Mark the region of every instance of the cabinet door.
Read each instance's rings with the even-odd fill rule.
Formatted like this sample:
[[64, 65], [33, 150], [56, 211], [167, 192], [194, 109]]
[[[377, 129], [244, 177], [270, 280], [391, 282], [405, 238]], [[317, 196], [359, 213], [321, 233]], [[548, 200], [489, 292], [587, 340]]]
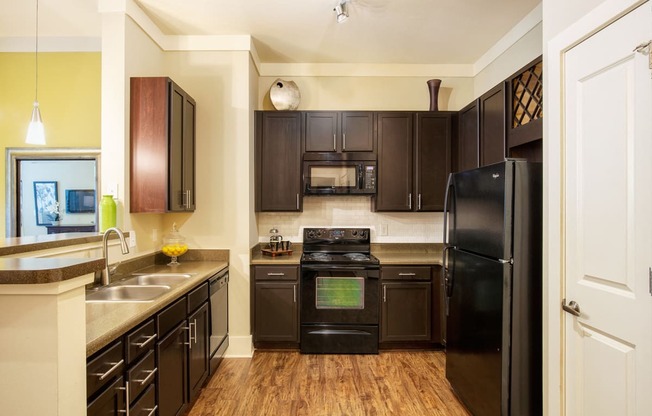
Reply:
[[125, 395], [125, 385], [123, 377], [120, 377], [112, 383], [94, 400], [87, 406], [87, 416], [100, 416], [113, 415], [117, 416], [126, 412]]
[[305, 138], [305, 152], [334, 152], [338, 151], [337, 135], [338, 135], [338, 112], [305, 112], [306, 131]]
[[198, 310], [188, 317], [191, 336], [189, 347], [189, 401], [192, 401], [200, 391], [201, 387], [208, 376], [209, 368], [209, 314], [208, 303], [204, 303]]
[[418, 113], [416, 120], [417, 125], [415, 155], [416, 211], [443, 211], [446, 186], [448, 176], [451, 171], [450, 161], [451, 157], [451, 116], [446, 114]]
[[183, 179], [182, 177], [183, 167], [183, 134], [184, 136], [183, 109], [185, 100], [183, 91], [174, 83], [170, 81], [169, 88], [170, 101], [169, 122], [169, 182], [168, 209], [171, 211], [184, 211]]
[[479, 167], [479, 121], [478, 100], [474, 100], [471, 104], [468, 105], [459, 112], [459, 132], [456, 149], [457, 156], [453, 159], [456, 163], [454, 171], [459, 172]]
[[500, 84], [481, 96], [479, 100], [480, 110], [480, 166], [484, 166], [503, 161], [506, 155], [505, 148], [506, 137], [505, 90], [504, 82]]
[[301, 194], [301, 112], [256, 112], [256, 210], [261, 211], [301, 211]]
[[187, 336], [186, 322], [185, 321], [174, 329], [164, 338], [157, 345], [157, 369], [158, 367], [156, 387], [158, 391], [157, 394], [159, 405], [158, 416], [177, 416], [183, 413], [186, 407], [188, 401], [187, 394]]
[[287, 342], [299, 342], [298, 288], [296, 283], [280, 282], [257, 282], [255, 285], [255, 300], [254, 341]]
[[374, 199], [374, 211], [411, 211], [413, 206], [413, 113], [409, 112], [377, 113], [378, 152], [377, 194]]
[[187, 211], [194, 211], [196, 206], [195, 167], [195, 126], [196, 106], [195, 101], [187, 94], [184, 98], [184, 119], [183, 150], [182, 171], [184, 199], [184, 209]]
[[351, 112], [341, 112], [341, 130], [342, 132], [341, 147], [342, 152], [371, 152], [375, 151], [374, 141], [373, 112], [361, 112], [353, 111]]
[[393, 282], [382, 284], [381, 338], [380, 342], [401, 341], [431, 341], [431, 282]]
[[170, 81], [170, 110], [169, 117], [170, 121], [169, 142], [169, 211], [189, 211], [194, 210], [194, 177], [195, 105], [194, 100], [174, 82]]

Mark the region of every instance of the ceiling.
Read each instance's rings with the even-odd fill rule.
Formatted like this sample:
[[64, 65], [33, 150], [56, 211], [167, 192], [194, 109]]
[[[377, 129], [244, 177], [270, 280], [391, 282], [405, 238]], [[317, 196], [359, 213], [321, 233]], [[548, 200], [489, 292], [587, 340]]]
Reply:
[[[473, 64], [539, 4], [539, 0], [349, 0], [348, 6], [350, 17], [345, 23], [336, 23], [333, 9], [338, 0], [134, 0], [166, 35], [251, 35], [261, 63], [345, 63], [420, 64]], [[39, 37], [100, 37], [101, 23], [97, 0], [39, 0]], [[0, 15], [0, 37], [34, 37], [36, 0], [0, 0], [3, 11]]]

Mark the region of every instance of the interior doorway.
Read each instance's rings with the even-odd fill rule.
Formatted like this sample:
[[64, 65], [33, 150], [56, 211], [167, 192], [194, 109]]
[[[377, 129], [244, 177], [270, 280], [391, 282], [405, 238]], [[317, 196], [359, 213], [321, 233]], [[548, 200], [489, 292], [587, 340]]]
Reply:
[[97, 230], [97, 211], [100, 164], [100, 150], [91, 148], [8, 148], [6, 160], [6, 237], [20, 237], [62, 232], [85, 232]]

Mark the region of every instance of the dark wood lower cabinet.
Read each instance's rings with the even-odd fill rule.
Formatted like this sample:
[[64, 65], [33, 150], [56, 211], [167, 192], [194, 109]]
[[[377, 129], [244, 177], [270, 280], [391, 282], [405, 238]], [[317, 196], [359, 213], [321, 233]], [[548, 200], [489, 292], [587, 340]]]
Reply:
[[258, 265], [251, 267], [252, 282], [251, 287], [251, 321], [254, 346], [258, 348], [299, 348], [299, 265]]
[[299, 342], [299, 330], [298, 304], [297, 300], [298, 292], [297, 282], [257, 282], [255, 285], [255, 327], [254, 342]]
[[87, 406], [87, 416], [97, 416], [116, 415], [124, 414], [126, 409], [125, 398], [125, 383], [123, 377], [119, 377], [112, 383], [97, 397]]
[[432, 317], [431, 298], [432, 291], [430, 282], [383, 282], [382, 287], [381, 332], [380, 342], [405, 341], [431, 341], [431, 321]]
[[191, 329], [191, 334], [192, 338], [189, 345], [189, 361], [188, 368], [189, 390], [189, 401], [191, 401], [198, 395], [203, 384], [207, 378], [209, 373], [209, 338], [210, 334], [209, 325], [209, 308], [208, 303], [204, 303], [200, 308], [188, 317], [188, 322]]
[[186, 322], [184, 321], [171, 331], [168, 335], [161, 339], [157, 345], [158, 369], [157, 382], [158, 416], [174, 416], [181, 415], [186, 408], [187, 402], [187, 358], [188, 350], [185, 344], [188, 342]]

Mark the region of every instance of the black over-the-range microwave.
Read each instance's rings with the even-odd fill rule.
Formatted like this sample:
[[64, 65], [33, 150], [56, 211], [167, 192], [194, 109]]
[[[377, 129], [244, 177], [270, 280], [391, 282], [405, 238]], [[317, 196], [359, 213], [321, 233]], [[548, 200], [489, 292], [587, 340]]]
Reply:
[[303, 189], [304, 195], [323, 195], [366, 194], [371, 195], [376, 193], [376, 175], [377, 169], [375, 160], [304, 160], [303, 165]]

